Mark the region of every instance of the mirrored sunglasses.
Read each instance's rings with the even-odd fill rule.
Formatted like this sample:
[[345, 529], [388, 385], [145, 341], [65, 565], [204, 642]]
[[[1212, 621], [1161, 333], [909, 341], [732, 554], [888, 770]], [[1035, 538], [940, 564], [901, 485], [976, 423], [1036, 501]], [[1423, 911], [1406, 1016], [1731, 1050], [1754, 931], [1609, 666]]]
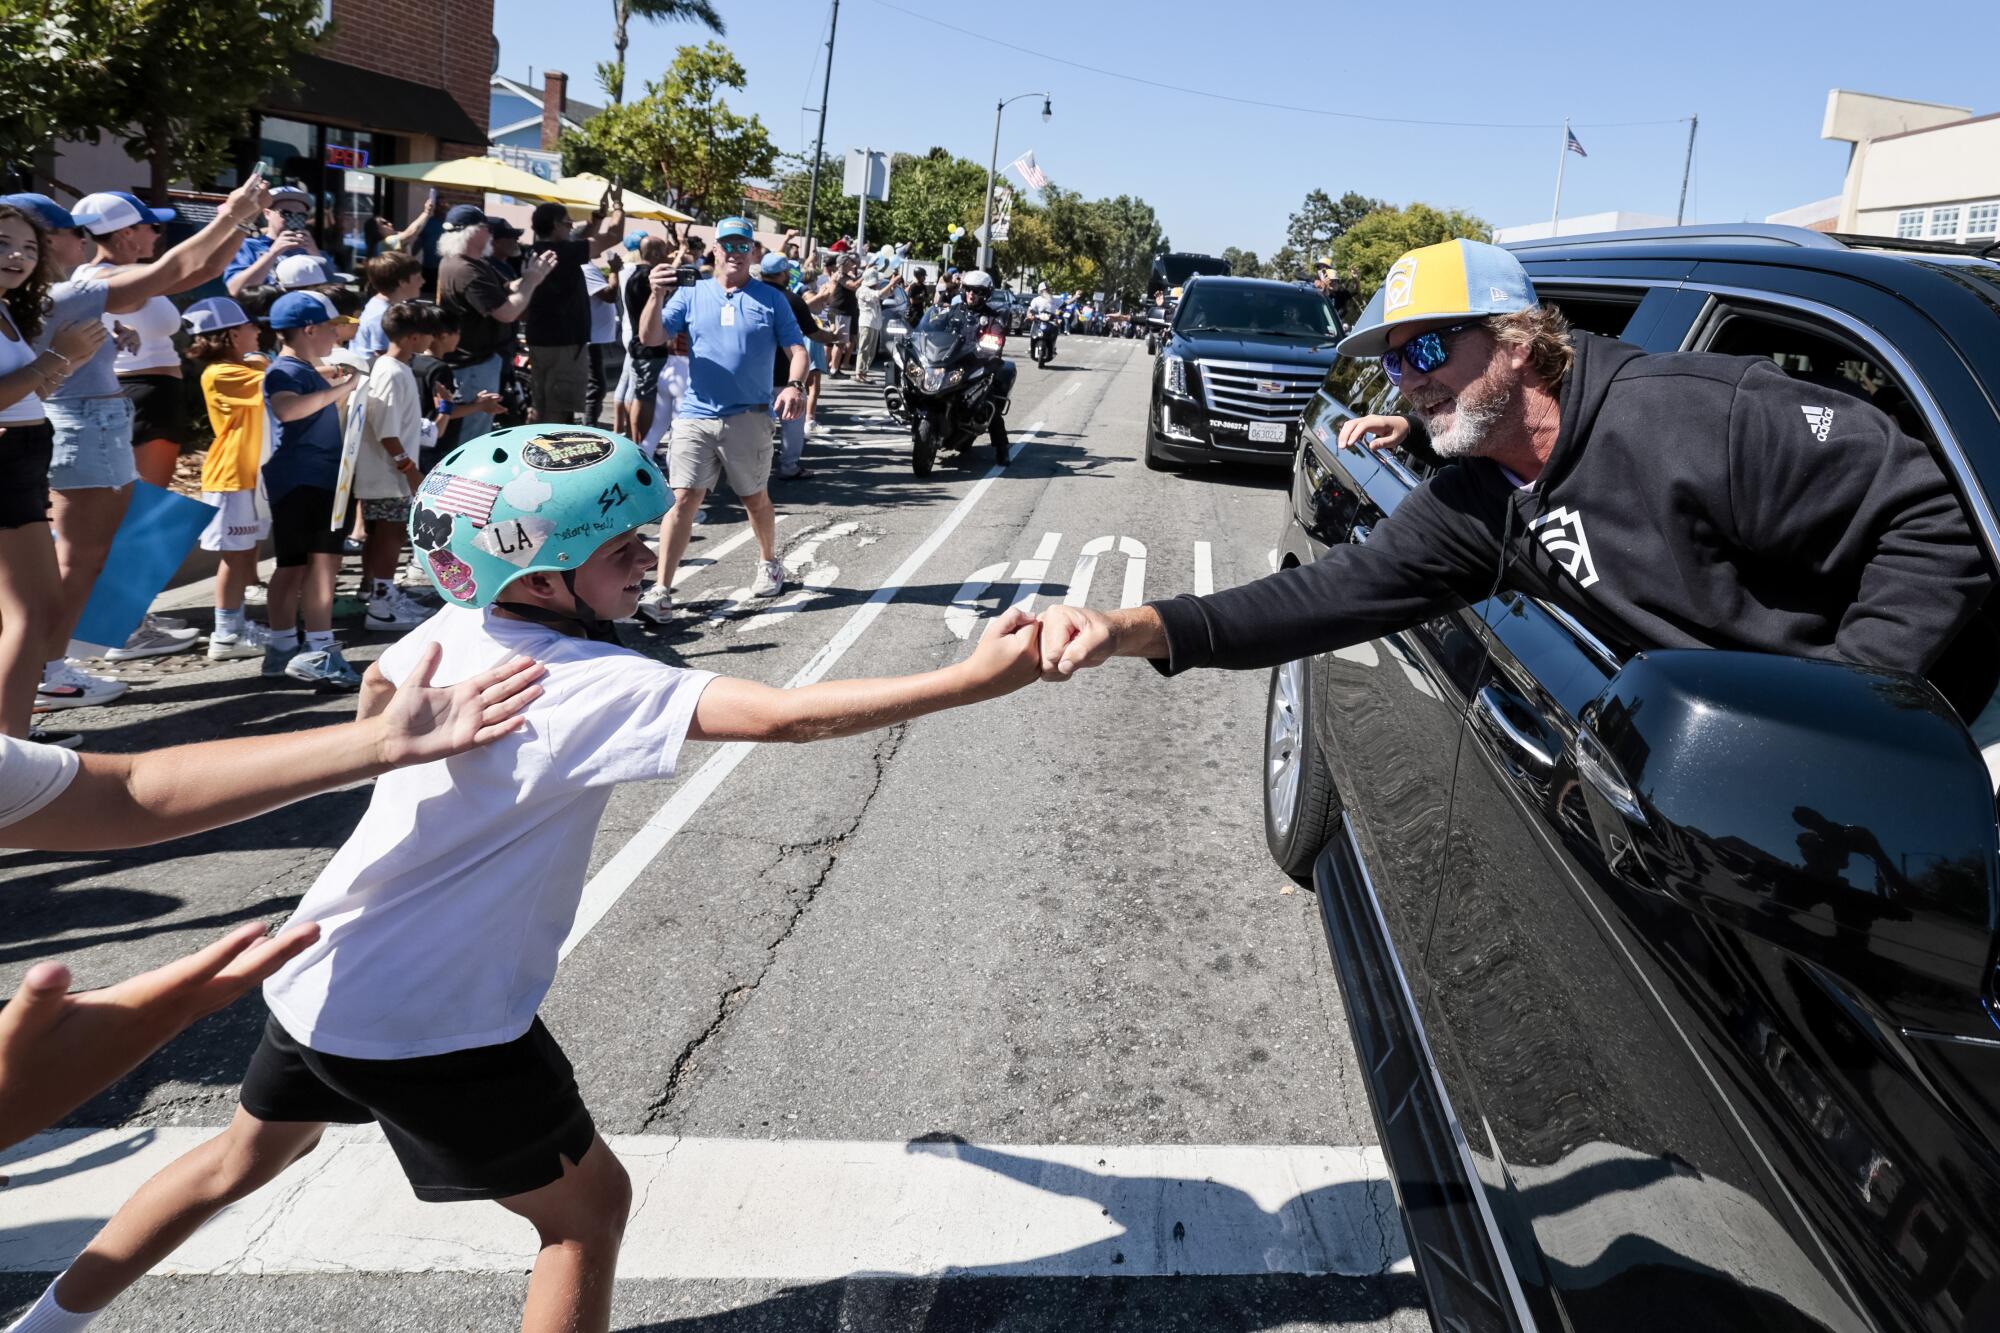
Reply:
[[1413, 338], [1401, 348], [1391, 348], [1381, 355], [1381, 363], [1392, 384], [1401, 385], [1404, 363], [1421, 374], [1432, 374], [1447, 363], [1449, 354], [1445, 340], [1476, 325], [1479, 321], [1466, 321], [1449, 327], [1428, 331]]

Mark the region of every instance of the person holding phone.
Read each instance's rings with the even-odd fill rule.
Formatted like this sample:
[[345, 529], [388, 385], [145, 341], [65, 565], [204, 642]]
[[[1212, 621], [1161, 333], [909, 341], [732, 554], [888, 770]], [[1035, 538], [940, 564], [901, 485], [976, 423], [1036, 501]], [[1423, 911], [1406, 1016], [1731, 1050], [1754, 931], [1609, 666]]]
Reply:
[[610, 190], [589, 218], [588, 230], [578, 238], [566, 205], [547, 201], [536, 206], [530, 220], [535, 239], [530, 254], [552, 256], [555, 263], [530, 300], [522, 323], [529, 350], [535, 420], [570, 425], [582, 417], [589, 384], [588, 348], [592, 340], [592, 320], [584, 268], [623, 239], [626, 215]]
[[316, 243], [311, 228], [313, 197], [301, 187], [273, 186], [266, 201], [264, 234], [246, 237], [222, 274], [230, 295], [238, 298], [247, 289], [270, 284], [276, 263], [289, 255], [300, 254], [320, 258], [329, 284], [341, 281], [333, 262]]

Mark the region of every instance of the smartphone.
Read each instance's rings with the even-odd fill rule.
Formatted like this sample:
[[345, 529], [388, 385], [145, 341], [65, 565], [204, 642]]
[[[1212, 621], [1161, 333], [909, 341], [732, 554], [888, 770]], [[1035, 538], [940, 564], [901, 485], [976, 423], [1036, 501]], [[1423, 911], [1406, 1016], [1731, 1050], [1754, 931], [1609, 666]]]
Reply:
[[434, 209], [437, 202], [438, 193], [435, 187], [429, 189], [427, 201], [429, 206]]
[[699, 279], [699, 266], [695, 264], [683, 264], [676, 267], [676, 280], [678, 286], [693, 286]]

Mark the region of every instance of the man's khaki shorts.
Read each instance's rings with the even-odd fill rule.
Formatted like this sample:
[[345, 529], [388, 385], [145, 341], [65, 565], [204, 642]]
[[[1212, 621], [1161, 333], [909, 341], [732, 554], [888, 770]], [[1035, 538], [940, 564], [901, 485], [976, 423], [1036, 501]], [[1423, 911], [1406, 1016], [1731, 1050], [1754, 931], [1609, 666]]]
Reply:
[[673, 423], [669, 455], [669, 480], [671, 489], [711, 491], [726, 472], [731, 488], [739, 498], [757, 495], [767, 489], [773, 454], [771, 414], [767, 406], [720, 419], [677, 416]]

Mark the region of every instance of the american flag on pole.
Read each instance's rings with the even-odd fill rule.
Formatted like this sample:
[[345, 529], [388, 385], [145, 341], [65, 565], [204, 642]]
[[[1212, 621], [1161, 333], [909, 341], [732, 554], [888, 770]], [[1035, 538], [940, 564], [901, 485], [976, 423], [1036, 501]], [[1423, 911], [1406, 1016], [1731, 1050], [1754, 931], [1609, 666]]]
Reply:
[[1572, 131], [1566, 130], [1566, 150], [1587, 158], [1588, 154]]
[[436, 471], [422, 483], [419, 491], [426, 505], [437, 511], [465, 516], [476, 526], [483, 526], [488, 522], [501, 487]]
[[1039, 190], [1046, 188], [1049, 182], [1036, 163], [1032, 148], [1016, 160], [1010, 165], [1031, 188]]

